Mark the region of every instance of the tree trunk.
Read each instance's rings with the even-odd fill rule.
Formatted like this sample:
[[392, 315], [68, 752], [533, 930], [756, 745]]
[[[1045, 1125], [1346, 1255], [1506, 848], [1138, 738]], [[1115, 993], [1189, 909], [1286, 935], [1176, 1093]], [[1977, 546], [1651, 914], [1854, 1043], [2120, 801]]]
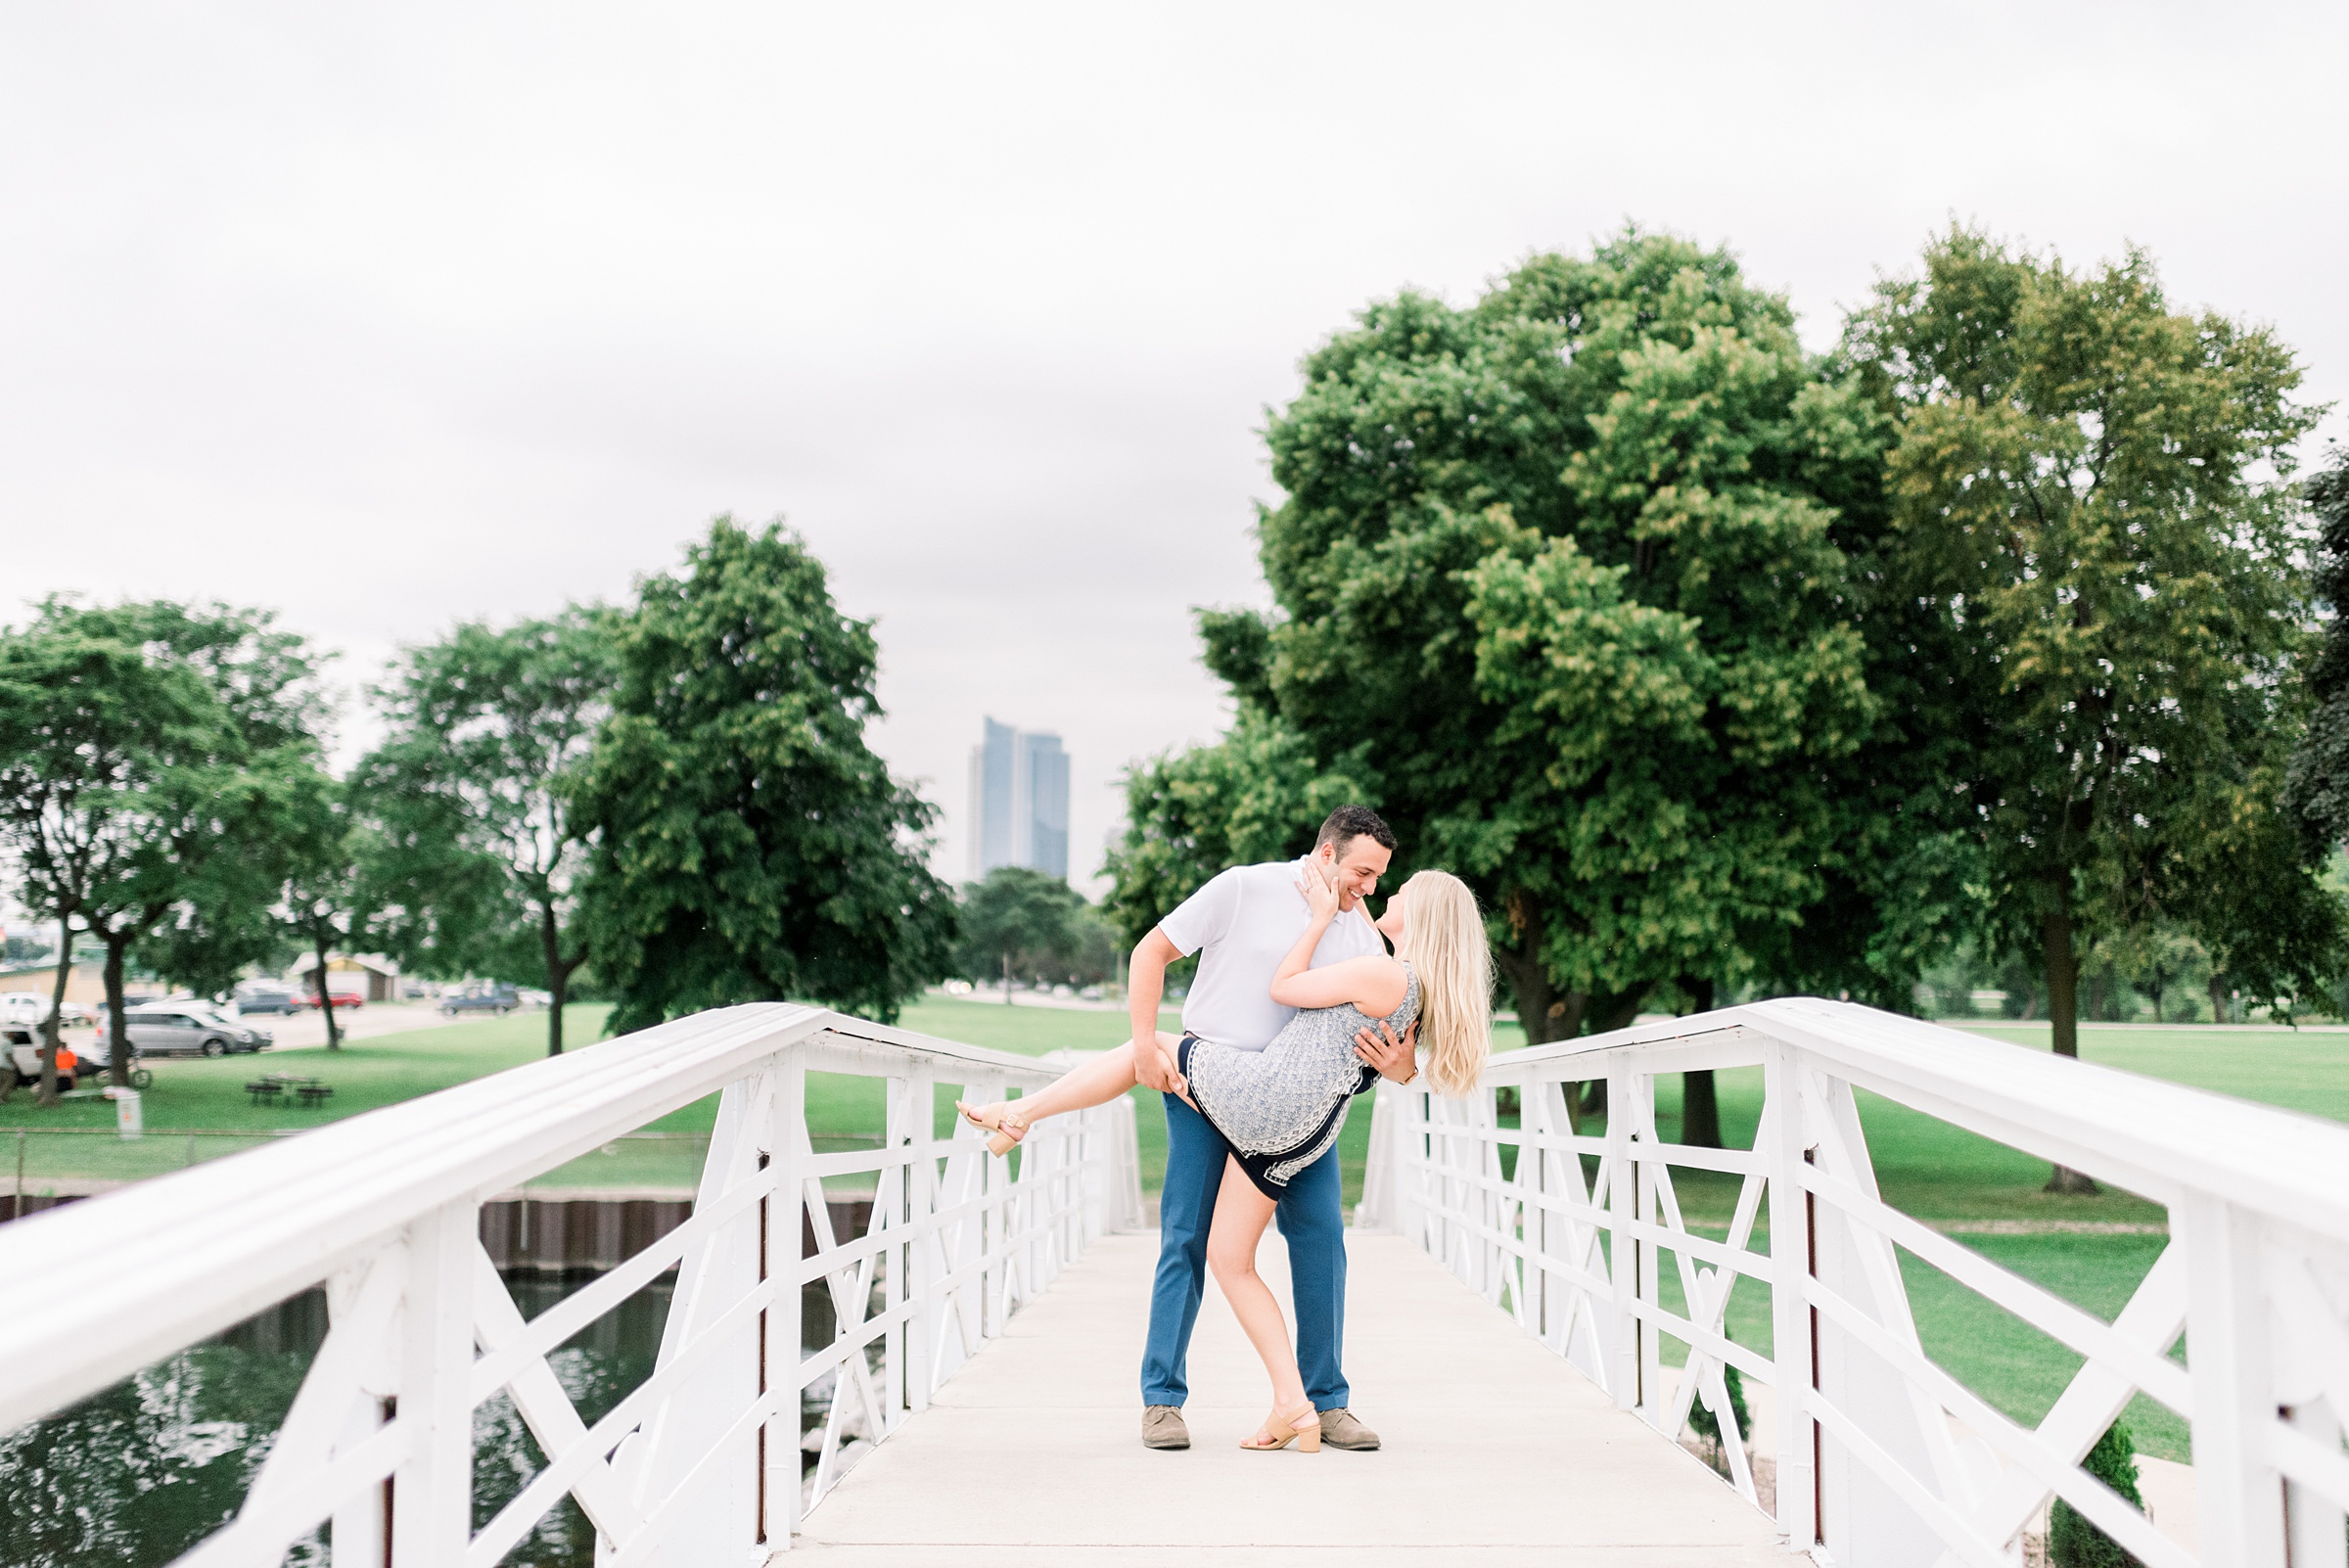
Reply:
[[1011, 973], [1010, 955], [1007, 949], [1001, 956], [1001, 971], [1005, 1004], [1008, 1006], [1012, 1004]]
[[[1566, 1011], [1553, 990], [1544, 966], [1527, 952], [1496, 947], [1494, 955], [1503, 978], [1507, 981], [1527, 1045], [1539, 1044], [1570, 1036], [1572, 1029], [1560, 1030]], [[1520, 946], [1531, 947], [1530, 942]]]
[[546, 972], [550, 1011], [548, 1035], [548, 1054], [555, 1057], [564, 1051], [563, 1015], [568, 992], [568, 979], [577, 960], [566, 963], [560, 952], [559, 930], [556, 912], [551, 904], [542, 904], [540, 909], [542, 951]]
[[562, 961], [550, 975], [550, 1012], [549, 1055], [560, 1055], [564, 1049], [564, 1011], [568, 1004], [569, 985], [572, 976], [584, 961], [584, 952]]
[[[1712, 1148], [1723, 1147], [1715, 1076], [1712, 1069], [1682, 1073], [1682, 1111], [1680, 1142], [1688, 1145]], [[1691, 1013], [1709, 1012], [1714, 1008], [1714, 982], [1683, 977], [1680, 984], [1691, 1000]]]
[[[2067, 902], [2059, 896], [2051, 899], [2045, 918], [2045, 968], [2054, 1053], [2076, 1059], [2078, 1055], [2077, 1017], [2077, 972], [2072, 920]], [[2053, 1193], [2096, 1193], [2098, 1189], [2093, 1179], [2084, 1174], [2055, 1165], [2045, 1190]]]
[[313, 940], [317, 961], [316, 984], [321, 1011], [326, 1021], [327, 1047], [331, 1052], [341, 1049], [341, 1038], [328, 980], [328, 960], [329, 943], [327, 930], [321, 925], [313, 929]]
[[[1574, 1037], [1580, 1029], [1586, 994], [1576, 992], [1561, 997], [1554, 990], [1545, 966], [1541, 962], [1530, 920], [1519, 919], [1518, 941], [1514, 946], [1494, 946], [1495, 961], [1511, 992], [1522, 1032], [1529, 1046]], [[1566, 1084], [1563, 1096], [1571, 1132], [1580, 1133], [1585, 1107], [1573, 1084]], [[1522, 916], [1521, 903], [1510, 906]]]
[[133, 935], [127, 930], [115, 930], [106, 934], [106, 953], [104, 979], [108, 1012], [110, 1079], [115, 1086], [128, 1089], [131, 1070], [129, 1043], [124, 1016], [124, 978], [126, 951]]
[[2068, 907], [2059, 902], [2050, 907], [2043, 924], [2045, 971], [2054, 1053], [2077, 1058], [2077, 972], [2072, 922]]
[[[62, 1042], [63, 1017], [62, 1009], [69, 976], [71, 953], [69, 915], [61, 915], [58, 965], [53, 989], [51, 1013], [45, 1023], [43, 1041], [40, 1050], [40, 1076], [36, 1102], [43, 1106], [53, 1106], [59, 1102], [56, 1061]], [[13, 1084], [14, 1073], [13, 1064], [8, 1064], [7, 1075]]]
[[[1579, 1013], [1589, 1019], [1590, 1034], [1603, 1034], [1625, 1028], [1635, 1021], [1645, 994], [1645, 987], [1637, 987], [1624, 993], [1575, 993]], [[1608, 1110], [1608, 1092], [1606, 1079], [1589, 1080], [1584, 1090], [1583, 1110], [1586, 1115], [1604, 1115]]]
[[2213, 1013], [2214, 1026], [2229, 1022], [2225, 981], [2222, 974], [2214, 970], [2209, 979], [2208, 988]]

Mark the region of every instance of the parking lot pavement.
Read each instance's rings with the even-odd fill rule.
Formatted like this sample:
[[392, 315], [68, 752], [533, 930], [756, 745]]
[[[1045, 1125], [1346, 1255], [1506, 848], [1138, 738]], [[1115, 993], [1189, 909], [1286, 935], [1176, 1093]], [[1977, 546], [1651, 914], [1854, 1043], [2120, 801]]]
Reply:
[[[422, 1001], [401, 1003], [371, 1003], [358, 1008], [339, 1011], [336, 1018], [345, 1039], [358, 1039], [448, 1025], [459, 1020], [443, 1016], [434, 1005]], [[243, 1021], [268, 1032], [274, 1038], [273, 1050], [323, 1048], [327, 1040], [323, 1015], [307, 1011], [290, 1015], [251, 1015]]]
[[[336, 1014], [345, 1041], [444, 1026], [477, 1015], [443, 1016], [432, 1003], [419, 1001], [402, 1003], [373, 1003]], [[326, 1041], [324, 1017], [315, 1012], [306, 1012], [290, 1015], [258, 1014], [245, 1016], [241, 1021], [272, 1036], [271, 1051], [323, 1049]], [[96, 1038], [93, 1029], [68, 1029], [65, 1041], [69, 1046], [85, 1049]]]

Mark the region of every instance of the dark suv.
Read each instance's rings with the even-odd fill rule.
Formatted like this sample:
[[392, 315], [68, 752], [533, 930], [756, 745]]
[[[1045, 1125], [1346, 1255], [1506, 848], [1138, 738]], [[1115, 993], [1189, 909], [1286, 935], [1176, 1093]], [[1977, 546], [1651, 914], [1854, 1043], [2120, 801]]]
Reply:
[[516, 989], [509, 984], [469, 990], [463, 992], [443, 995], [438, 1004], [439, 1012], [450, 1017], [467, 1012], [491, 1012], [500, 1017], [521, 1006]]
[[238, 993], [235, 1003], [238, 1014], [291, 1014], [300, 1010], [302, 1000], [290, 991], [274, 990], [256, 990]]

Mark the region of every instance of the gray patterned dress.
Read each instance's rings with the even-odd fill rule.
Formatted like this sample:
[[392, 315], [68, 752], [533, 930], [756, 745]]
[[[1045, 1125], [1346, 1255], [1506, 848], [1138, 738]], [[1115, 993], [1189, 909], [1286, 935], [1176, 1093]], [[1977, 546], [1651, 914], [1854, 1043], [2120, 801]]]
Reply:
[[1278, 1201], [1291, 1178], [1332, 1147], [1342, 1129], [1351, 1097], [1368, 1088], [1378, 1076], [1354, 1053], [1357, 1032], [1382, 1022], [1399, 1037], [1415, 1018], [1421, 997], [1415, 973], [1405, 961], [1406, 993], [1400, 1007], [1382, 1020], [1371, 1020], [1353, 1004], [1300, 1010], [1262, 1052], [1245, 1051], [1184, 1036], [1176, 1058], [1198, 1109], [1225, 1139], [1252, 1181], [1268, 1197]]

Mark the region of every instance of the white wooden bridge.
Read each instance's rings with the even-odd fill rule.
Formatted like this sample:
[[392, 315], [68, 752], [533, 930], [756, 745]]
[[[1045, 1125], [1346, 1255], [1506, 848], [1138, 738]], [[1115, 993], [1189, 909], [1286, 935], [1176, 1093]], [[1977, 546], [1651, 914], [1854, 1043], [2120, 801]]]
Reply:
[[[683, 1020], [0, 1228], [0, 1429], [41, 1416], [299, 1291], [325, 1284], [335, 1324], [239, 1514], [180, 1561], [269, 1568], [324, 1524], [337, 1564], [492, 1568], [568, 1494], [599, 1531], [598, 1565], [757, 1563], [789, 1549], [849, 1563], [1495, 1563], [1505, 1553], [1590, 1564], [1764, 1564], [1797, 1552], [1859, 1568], [2021, 1563], [2025, 1525], [2058, 1495], [2154, 1568], [2342, 1568], [2349, 1489], [2349, 1130], [1841, 1004], [1790, 999], [1500, 1055], [1465, 1100], [1380, 1087], [1350, 1284], [1346, 1360], [1359, 1407], [1388, 1440], [1379, 1453], [1244, 1454], [1234, 1447], [1265, 1404], [1259, 1374], [1227, 1316], [1211, 1303], [1193, 1350], [1192, 1451], [1140, 1450], [1134, 1385], [1149, 1267], [1128, 1103], [1042, 1126], [1014, 1169], [932, 1129], [939, 1086], [983, 1098], [1045, 1083], [1051, 1066], [788, 1005], [744, 1006]], [[1852, 1094], [1861, 1087], [2167, 1204], [2173, 1239], [2126, 1309], [2107, 1324], [1880, 1202]], [[723, 1095], [693, 1219], [591, 1284], [526, 1321], [478, 1241], [481, 1201], [713, 1092]], [[2010, 1421], [1922, 1354], [1895, 1248], [1931, 1264], [2086, 1358], [2070, 1387], [2036, 1428]], [[2166, 1536], [2078, 1467], [2087, 1449], [2140, 1390], [2191, 1424], [2198, 1543]], [[547, 1365], [550, 1352], [672, 1267], [678, 1277], [655, 1372], [588, 1426]], [[1651, 1109], [1657, 1074], [1760, 1065], [1768, 1096], [1753, 1148], [1722, 1152], [1661, 1142]], [[477, 1529], [472, 1497], [475, 1407], [508, 1392], [547, 1458], [533, 1482]], [[1698, 1400], [1734, 1438], [1723, 1362], [1767, 1396], [1776, 1481], [1765, 1511], [1740, 1441], [1723, 1482], [1677, 1444]], [[880, 1149], [815, 1154], [802, 1114], [810, 1072], [887, 1080], [887, 1126]], [[1684, 1226], [1672, 1173], [1693, 1167], [1736, 1176], [1740, 1193], [1726, 1240]], [[1770, 1300], [1773, 1352], [1730, 1342], [1722, 1330], [1731, 1283]], [[850, 1178], [876, 1191], [867, 1232], [833, 1235], [822, 1184]], [[1603, 1078], [1612, 1116], [1594, 1136], [1570, 1126], [1565, 1086]], [[838, 1326], [827, 1345], [803, 1345], [802, 1285], [828, 1287]], [[823, 1388], [814, 1466], [803, 1471], [803, 1391]], [[841, 1437], [852, 1423], [881, 1440], [844, 1476]], [[1523, 1105], [1516, 1127], [1495, 1114], [1501, 1087]]]

